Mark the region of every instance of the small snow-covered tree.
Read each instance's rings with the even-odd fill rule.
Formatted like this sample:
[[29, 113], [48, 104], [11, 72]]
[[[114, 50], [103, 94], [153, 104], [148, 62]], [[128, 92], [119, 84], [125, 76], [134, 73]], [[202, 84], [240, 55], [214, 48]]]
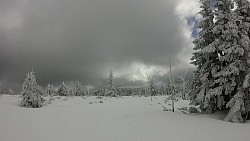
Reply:
[[171, 95], [171, 92], [172, 90], [170, 81], [167, 81], [166, 86], [166, 95]]
[[53, 96], [55, 92], [54, 93], [54, 89], [53, 85], [49, 84], [48, 85], [46, 89], [46, 96]]
[[38, 86], [35, 75], [34, 71], [30, 71], [32, 72], [28, 72], [25, 80], [24, 81], [22, 88], [21, 97], [22, 98], [20, 104], [20, 106], [25, 107], [30, 107], [35, 108], [42, 107], [44, 100], [39, 93]]
[[152, 78], [149, 83], [149, 89], [151, 97], [151, 101], [152, 101], [152, 97], [156, 95], [157, 90], [156, 89], [155, 84]]
[[84, 95], [84, 91], [83, 91], [82, 87], [78, 81], [74, 91], [74, 95], [76, 96], [80, 96]]
[[110, 71], [108, 82], [108, 89], [110, 89], [110, 90], [115, 88], [115, 85], [113, 77], [113, 71]]
[[69, 94], [68, 90], [65, 85], [64, 80], [58, 91], [58, 95], [61, 96], [68, 96]]
[[152, 100], [152, 96], [155, 96], [157, 92], [154, 80], [153, 79], [148, 73], [147, 75], [148, 87], [148, 91], [151, 97], [151, 102]]
[[45, 96], [48, 96], [49, 97], [48, 102], [49, 105], [53, 99], [54, 101], [53, 95], [54, 97], [55, 93], [53, 85], [49, 84], [48, 85], [46, 89]]
[[115, 88], [115, 84], [113, 76], [113, 71], [110, 71], [108, 82], [108, 87], [107, 85], [108, 92], [105, 94], [112, 97], [117, 97], [118, 95], [118, 93]]

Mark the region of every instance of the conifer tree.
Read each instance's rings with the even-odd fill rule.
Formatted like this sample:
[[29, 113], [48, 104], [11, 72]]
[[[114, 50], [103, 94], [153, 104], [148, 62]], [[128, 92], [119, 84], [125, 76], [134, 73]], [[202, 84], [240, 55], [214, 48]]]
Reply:
[[82, 87], [78, 81], [74, 92], [75, 97], [76, 96], [80, 96], [84, 95], [84, 93], [82, 89]]
[[[244, 56], [248, 56], [249, 52], [249, 46], [242, 44], [242, 40], [246, 41], [245, 36], [240, 29], [240, 23], [241, 19], [238, 13], [232, 10], [233, 4], [231, 0], [218, 0], [216, 6], [218, 9], [215, 13], [217, 17], [216, 25], [213, 31], [215, 33], [217, 40], [215, 41], [218, 51], [221, 70], [216, 72], [214, 76], [216, 79], [215, 88], [211, 91], [211, 95], [217, 96], [216, 103], [216, 107], [220, 109], [224, 107], [226, 102], [226, 108], [230, 109], [225, 119], [226, 121], [239, 122], [243, 122], [242, 113], [246, 112], [244, 104], [244, 98], [246, 93], [243, 86], [244, 81], [248, 67], [247, 58]], [[249, 38], [247, 42], [249, 43]]]
[[21, 98], [20, 106], [25, 107], [30, 107], [35, 108], [42, 107], [44, 100], [39, 93], [38, 86], [37, 82], [36, 81], [35, 73], [32, 69], [32, 71], [27, 73], [26, 79], [25, 79], [22, 87]]
[[156, 89], [155, 84], [153, 80], [154, 79], [150, 80], [149, 85], [149, 89], [151, 97], [151, 102], [152, 100], [152, 96], [155, 96], [156, 94]]
[[54, 101], [54, 97], [52, 97], [56, 94], [55, 93], [53, 85], [49, 84], [48, 85], [46, 89], [45, 96], [49, 97], [49, 99], [47, 99], [48, 104], [50, 104], [53, 99]]
[[[219, 69], [218, 62], [218, 56], [217, 54], [215, 45], [211, 43], [213, 43], [215, 39], [214, 37], [214, 33], [212, 32], [214, 24], [213, 19], [214, 21], [214, 17], [212, 7], [211, 0], [200, 0], [201, 6], [201, 10], [198, 14], [202, 15], [202, 20], [195, 27], [200, 29], [199, 36], [194, 42], [195, 47], [194, 48], [195, 52], [192, 57], [190, 62], [196, 66], [195, 75], [195, 80], [193, 81], [192, 88], [193, 89], [190, 94], [191, 104], [198, 105], [200, 105], [200, 109], [208, 113], [215, 111], [215, 109], [212, 102], [213, 97], [207, 97], [207, 94], [211, 88], [212, 86], [213, 88], [214, 79], [212, 75], [215, 70]], [[205, 100], [206, 102], [208, 104], [205, 104]]]
[[250, 94], [248, 94], [250, 91], [249, 87], [250, 67], [250, 54], [249, 56], [250, 48], [250, 1], [244, 0], [235, 0], [237, 7], [238, 8], [234, 11], [239, 15], [239, 30], [241, 34], [241, 40], [240, 42], [243, 47], [247, 50], [248, 54], [244, 53], [244, 57], [247, 61], [247, 64], [245, 64], [247, 69], [245, 73], [245, 79], [243, 84], [244, 92], [245, 90], [244, 103], [246, 114], [244, 115], [243, 113], [243, 120], [249, 119], [250, 117]]
[[110, 71], [108, 82], [108, 88], [107, 86], [108, 91], [107, 95], [111, 96], [112, 97], [117, 97], [118, 95], [118, 93], [115, 88], [115, 83], [113, 77], [113, 71]]
[[[192, 103], [200, 105], [200, 108], [208, 113], [211, 113], [221, 109], [230, 109], [225, 119], [227, 121], [238, 122], [242, 122], [247, 118], [243, 115], [248, 112], [249, 94], [249, 61], [249, 42], [250, 44], [249, 35], [249, 3], [245, 0], [235, 0], [237, 7], [235, 11], [232, 10], [234, 5], [232, 0], [216, 0], [215, 3], [214, 9], [215, 22], [211, 24], [212, 30], [210, 29], [212, 37], [207, 39], [213, 39], [208, 45], [200, 44], [200, 41], [206, 41], [203, 32], [206, 27], [201, 27], [202, 30], [199, 37], [195, 42], [196, 48], [200, 46], [200, 51], [194, 53], [193, 62], [197, 67], [196, 75], [197, 73], [196, 81], [193, 93]], [[201, 0], [202, 7], [205, 7], [209, 0]], [[207, 61], [199, 61], [205, 58], [213, 58]], [[209, 68], [204, 69], [204, 66], [212, 66]], [[199, 57], [200, 52], [204, 56]], [[203, 21], [206, 19], [203, 14]]]
[[53, 85], [49, 84], [48, 85], [46, 89], [46, 96], [53, 96], [54, 94]]
[[[234, 78], [233, 76], [231, 80], [229, 80], [230, 74], [226, 75], [225, 77], [226, 72], [225, 71], [228, 66], [232, 60], [229, 56], [233, 55], [231, 51], [227, 53], [227, 49], [232, 42], [232, 37], [235, 36], [234, 30], [229, 26], [231, 26], [232, 10], [234, 5], [232, 1], [233, 0], [216, 0], [215, 5], [215, 13], [214, 11], [215, 18], [215, 22], [212, 31], [215, 39], [211, 45], [216, 53], [216, 58], [218, 58], [214, 64], [216, 64], [211, 68], [211, 72], [213, 80], [210, 84], [210, 88], [207, 92], [205, 96], [204, 104], [204, 108], [209, 112], [206, 113], [211, 113], [221, 109], [225, 109], [226, 104], [230, 98], [234, 88], [235, 84]], [[224, 58], [228, 57], [230, 58]]]
[[224, 71], [220, 73], [227, 73], [222, 76], [228, 76], [235, 81], [234, 88], [229, 101], [226, 106], [230, 108], [230, 109], [225, 119], [226, 121], [239, 122], [244, 122], [246, 119], [245, 113], [249, 113], [249, 73], [250, 73], [249, 69], [250, 65], [248, 61], [249, 60], [250, 42], [249, 38], [250, 16], [250, 5], [248, 1], [244, 0], [235, 0], [237, 7], [235, 11], [231, 13], [230, 20], [226, 26], [225, 34], [226, 36], [227, 47], [223, 57], [226, 56], [223, 60], [227, 65]]
[[68, 96], [69, 94], [64, 82], [64, 80], [58, 91], [59, 96]]

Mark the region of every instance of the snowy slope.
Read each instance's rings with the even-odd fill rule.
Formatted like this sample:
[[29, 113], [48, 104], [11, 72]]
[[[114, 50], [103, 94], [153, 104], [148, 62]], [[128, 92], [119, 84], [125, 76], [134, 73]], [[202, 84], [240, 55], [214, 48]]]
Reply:
[[[37, 109], [18, 107], [18, 96], [12, 96], [4, 95], [0, 97], [0, 141], [202, 141], [250, 141], [250, 123], [242, 124], [230, 123], [219, 120], [220, 116], [202, 115], [187, 115], [178, 111], [174, 113], [162, 111], [162, 105], [169, 106], [168, 104], [163, 104], [164, 96], [155, 97], [151, 103], [150, 97], [132, 97], [110, 98], [105, 98], [103, 103], [98, 103], [99, 100], [94, 97], [87, 97], [86, 99], [81, 97], [71, 97], [73, 98], [60, 97], [47, 106]], [[189, 101], [178, 101], [176, 104], [177, 107], [187, 106]]]

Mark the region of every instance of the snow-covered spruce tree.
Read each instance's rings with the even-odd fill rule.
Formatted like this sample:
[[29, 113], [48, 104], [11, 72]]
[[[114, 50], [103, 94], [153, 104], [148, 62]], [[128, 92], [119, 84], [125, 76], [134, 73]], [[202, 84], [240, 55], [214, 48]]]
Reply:
[[250, 109], [249, 104], [249, 92], [250, 84], [249, 86], [250, 66], [250, 58], [249, 54], [250, 48], [249, 29], [250, 25], [250, 5], [248, 1], [244, 0], [235, 0], [237, 6], [236, 10], [230, 13], [230, 21], [226, 25], [226, 29], [224, 32], [225, 37], [223, 39], [225, 40], [224, 47], [223, 51], [224, 53], [220, 60], [224, 62], [225, 66], [223, 70], [217, 74], [224, 79], [228, 77], [228, 82], [224, 85], [226, 88], [233, 84], [232, 88], [231, 86], [232, 91], [229, 95], [230, 100], [226, 106], [230, 108], [230, 109], [225, 119], [226, 121], [239, 122], [244, 122], [247, 118], [246, 113], [248, 113]]
[[152, 96], [155, 96], [157, 92], [154, 80], [153, 80], [152, 76], [151, 76], [147, 74], [147, 78], [148, 86], [147, 91], [149, 96], [150, 94], [151, 98], [151, 102], [152, 100]]
[[113, 71], [110, 71], [108, 82], [108, 87], [107, 85], [108, 92], [106, 94], [107, 96], [116, 97], [118, 96], [118, 93], [115, 88], [115, 85], [113, 77]]
[[53, 96], [54, 94], [53, 85], [49, 84], [48, 85], [46, 89], [46, 96]]
[[149, 85], [149, 89], [151, 97], [151, 101], [152, 101], [152, 97], [156, 95], [156, 89], [155, 84], [153, 80], [154, 79], [150, 80]]
[[84, 91], [83, 91], [82, 87], [78, 81], [74, 91], [74, 95], [77, 96], [83, 96], [84, 95]]
[[[207, 46], [201, 49], [204, 56], [209, 52], [215, 52], [214, 56], [215, 60], [210, 60], [210, 64], [211, 68], [207, 68], [211, 72], [200, 75], [202, 71], [198, 72], [198, 77], [201, 84], [197, 87], [198, 93], [196, 96], [194, 101], [200, 105], [202, 110], [204, 110], [208, 113], [210, 113], [220, 109], [224, 109], [229, 108], [229, 111], [225, 119], [226, 121], [239, 122], [244, 122], [242, 115], [247, 112], [245, 107], [244, 100], [247, 94], [246, 90], [249, 90], [248, 73], [249, 63], [247, 62], [248, 58], [249, 50], [249, 38], [244, 31], [247, 27], [241, 28], [240, 23], [241, 25], [243, 19], [237, 11], [238, 10], [233, 11], [233, 4], [232, 0], [216, 0], [215, 9], [214, 16], [215, 14], [215, 21], [213, 26], [212, 34], [215, 40]], [[201, 67], [202, 66], [207, 63], [201, 63]], [[207, 81], [209, 79], [208, 83], [203, 83]], [[237, 5], [240, 5], [238, 0]]]
[[42, 107], [44, 100], [39, 93], [38, 86], [36, 80], [36, 79], [34, 71], [30, 71], [32, 72], [28, 72], [26, 78], [23, 83], [21, 95], [22, 100], [21, 98], [20, 106], [25, 107], [30, 107], [35, 108]]
[[238, 8], [234, 11], [240, 16], [239, 20], [240, 19], [238, 23], [239, 23], [239, 30], [242, 34], [241, 35], [241, 42], [240, 42], [245, 49], [247, 50], [248, 54], [244, 53], [246, 59], [247, 57], [247, 67], [245, 79], [243, 85], [244, 90], [246, 93], [244, 97], [244, 104], [246, 112], [245, 116], [243, 113], [243, 120], [250, 119], [250, 94], [247, 94], [250, 92], [249, 87], [250, 68], [250, 55], [249, 51], [250, 47], [250, 40], [249, 42], [250, 34], [250, 1], [244, 0], [235, 0], [237, 7]]
[[199, 13], [202, 17], [201, 21], [196, 25], [196, 29], [197, 28], [201, 30], [199, 33], [199, 37], [193, 42], [195, 46], [194, 48], [195, 52], [192, 57], [191, 60], [191, 64], [194, 64], [196, 67], [195, 74], [195, 78], [193, 82], [192, 83], [192, 90], [189, 95], [190, 96], [191, 104], [194, 105], [199, 105], [201, 110], [207, 113], [211, 113], [215, 111], [216, 111], [215, 100], [215, 96], [209, 94], [212, 89], [213, 89], [215, 80], [213, 76], [213, 74], [219, 70], [220, 70], [220, 66], [219, 62], [218, 55], [215, 44], [214, 43], [215, 39], [214, 34], [212, 31], [214, 26], [214, 14], [212, 8], [212, 1], [210, 0], [200, 0], [201, 6], [201, 10]]
[[234, 5], [231, 0], [217, 0], [215, 7], [218, 9], [215, 11], [216, 19], [215, 25], [213, 31], [216, 39], [213, 44], [215, 45], [218, 53], [220, 66], [220, 70], [214, 71], [213, 76], [215, 79], [214, 88], [209, 91], [208, 97], [215, 97], [215, 105], [217, 109], [221, 109], [228, 108], [230, 109], [225, 119], [226, 121], [239, 122], [243, 122], [242, 114], [246, 112], [244, 104], [244, 98], [246, 94], [245, 89], [250, 86], [244, 87], [243, 85], [248, 67], [247, 59], [246, 56], [248, 56], [249, 52], [248, 50], [249, 46], [243, 45], [241, 40], [246, 40], [244, 36], [240, 30], [240, 17], [237, 13], [232, 10]]
[[61, 96], [68, 96], [69, 94], [64, 82], [64, 80], [58, 91], [58, 95]]
[[48, 83], [48, 87], [47, 85], [45, 96], [48, 96], [49, 97], [48, 102], [49, 105], [53, 99], [54, 101], [54, 97], [52, 97], [56, 94], [55, 93], [53, 85], [49, 84]]
[[166, 88], [166, 95], [171, 95], [171, 90], [172, 92], [171, 85], [170, 81], [167, 81]]
[[[237, 66], [241, 64], [231, 64], [236, 58], [232, 58], [230, 57], [238, 56], [241, 51], [235, 46], [232, 43], [234, 36], [236, 36], [234, 29], [231, 27], [233, 22], [232, 17], [232, 10], [234, 5], [232, 0], [216, 0], [214, 5], [215, 9], [214, 16], [215, 14], [215, 22], [212, 31], [215, 39], [211, 45], [216, 48], [214, 50], [218, 59], [214, 64], [216, 65], [211, 68], [211, 71], [213, 82], [209, 84], [211, 85], [210, 89], [206, 93], [204, 104], [204, 108], [210, 108], [212, 113], [218, 110], [226, 109], [226, 104], [229, 100], [233, 94], [234, 89], [235, 85], [235, 76], [238, 74], [235, 72], [233, 72], [233, 66], [237, 67]], [[231, 50], [228, 49], [231, 48]]]

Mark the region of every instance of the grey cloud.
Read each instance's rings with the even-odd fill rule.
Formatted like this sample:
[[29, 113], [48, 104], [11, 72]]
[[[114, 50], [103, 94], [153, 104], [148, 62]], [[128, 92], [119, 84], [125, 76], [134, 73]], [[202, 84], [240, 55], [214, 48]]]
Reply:
[[[12, 83], [16, 82], [21, 83], [23, 80], [28, 69], [34, 68], [37, 74], [38, 81], [43, 85], [50, 83], [59, 83], [62, 81], [67, 81], [80, 80], [83, 84], [94, 83], [99, 80], [106, 78], [107, 74], [104, 70], [116, 68], [127, 68], [125, 66], [134, 62], [141, 62], [148, 65], [161, 65], [166, 66], [168, 63], [168, 54], [173, 56], [172, 61], [173, 65], [180, 63], [182, 58], [177, 58], [178, 54], [185, 48], [185, 38], [182, 32], [181, 22], [174, 12], [176, 2], [172, 0], [109, 0], [85, 0], [81, 1], [77, 0], [24, 0], [20, 1], [14, 0], [4, 0], [0, 2], [3, 13], [9, 13], [14, 9], [18, 9], [22, 25], [12, 29], [2, 29], [5, 27], [0, 27], [1, 32], [0, 35], [0, 80]], [[21, 2], [26, 2], [25, 8], [20, 8]], [[119, 77], [119, 82], [127, 83]]]

